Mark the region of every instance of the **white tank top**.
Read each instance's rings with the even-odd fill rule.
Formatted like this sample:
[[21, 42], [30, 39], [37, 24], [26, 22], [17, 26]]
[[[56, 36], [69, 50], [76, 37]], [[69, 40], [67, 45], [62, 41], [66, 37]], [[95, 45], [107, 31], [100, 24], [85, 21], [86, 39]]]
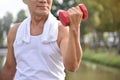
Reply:
[[64, 80], [65, 75], [64, 74], [64, 67], [62, 62], [62, 58], [57, 44], [56, 42], [48, 43], [50, 44], [45, 44], [41, 43], [41, 35], [39, 36], [31, 36], [31, 40], [29, 44], [25, 43], [22, 44], [18, 46], [15, 45], [15, 56], [17, 64], [17, 70], [14, 80]]
[[64, 80], [65, 77], [64, 68], [62, 56], [60, 52], [60, 50], [57, 44], [57, 41], [53, 41], [48, 43], [43, 43], [42, 40], [42, 33], [41, 35], [35, 36], [30, 36], [30, 42], [28, 43], [23, 42], [19, 44], [18, 45], [16, 40], [15, 39], [14, 46], [14, 52], [17, 65], [16, 68], [17, 69], [16, 72], [14, 79], [15, 80]]

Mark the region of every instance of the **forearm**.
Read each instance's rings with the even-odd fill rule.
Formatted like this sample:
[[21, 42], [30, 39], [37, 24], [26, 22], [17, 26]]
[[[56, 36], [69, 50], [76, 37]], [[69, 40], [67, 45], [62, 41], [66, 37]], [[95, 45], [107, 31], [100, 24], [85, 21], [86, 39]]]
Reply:
[[82, 51], [80, 43], [80, 29], [70, 29], [69, 32], [69, 36], [68, 43], [66, 51], [64, 60], [66, 64], [66, 67], [76, 69], [79, 67], [79, 64], [81, 60], [82, 56]]

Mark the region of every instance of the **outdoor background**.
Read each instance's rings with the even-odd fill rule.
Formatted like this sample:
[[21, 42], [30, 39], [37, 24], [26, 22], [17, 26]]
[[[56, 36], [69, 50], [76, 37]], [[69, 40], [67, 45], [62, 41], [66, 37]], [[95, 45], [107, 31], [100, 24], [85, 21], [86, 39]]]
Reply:
[[[58, 15], [59, 10], [66, 10], [81, 3], [84, 3], [86, 6], [88, 10], [89, 14], [88, 20], [84, 21], [82, 21], [81, 26], [81, 33], [80, 31], [81, 39], [81, 43], [83, 50], [83, 56], [81, 64], [79, 69], [77, 72], [73, 73], [66, 71], [67, 75], [66, 76], [66, 80], [120, 80], [120, 8], [120, 0], [53, 0], [53, 6], [51, 11], [59, 20]], [[26, 5], [21, 1], [23, 0], [1, 0], [0, 3], [0, 72], [2, 68], [3, 68], [6, 57], [7, 51], [7, 36], [8, 32], [12, 25], [19, 22], [19, 23], [29, 16], [29, 12]]]

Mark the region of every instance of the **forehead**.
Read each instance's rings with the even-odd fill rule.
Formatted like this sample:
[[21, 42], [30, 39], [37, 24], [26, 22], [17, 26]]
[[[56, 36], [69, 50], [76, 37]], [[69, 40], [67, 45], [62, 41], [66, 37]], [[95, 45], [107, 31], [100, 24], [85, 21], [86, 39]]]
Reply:
[[[23, 2], [30, 1], [38, 1], [36, 0], [23, 0]], [[48, 1], [54, 1], [52, 0], [45, 0]], [[43, 0], [41, 0], [41, 1], [42, 1]]]

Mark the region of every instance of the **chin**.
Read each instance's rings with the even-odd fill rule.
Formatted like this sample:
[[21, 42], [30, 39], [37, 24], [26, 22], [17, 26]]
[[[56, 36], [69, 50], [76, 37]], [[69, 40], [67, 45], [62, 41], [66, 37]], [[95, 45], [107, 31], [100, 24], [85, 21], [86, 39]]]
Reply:
[[35, 13], [40, 16], [43, 15], [41, 16], [45, 15], [48, 15], [50, 13], [47, 11], [44, 11], [40, 12]]

